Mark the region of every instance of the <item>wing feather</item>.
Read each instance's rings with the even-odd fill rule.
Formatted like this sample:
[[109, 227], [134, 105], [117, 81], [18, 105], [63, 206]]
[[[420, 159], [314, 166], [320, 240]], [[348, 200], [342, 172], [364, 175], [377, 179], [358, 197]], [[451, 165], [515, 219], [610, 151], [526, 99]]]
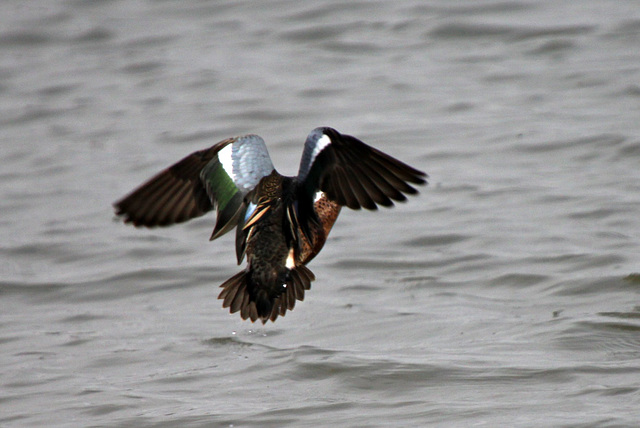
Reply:
[[[230, 139], [221, 142], [208, 149], [192, 153], [170, 167], [157, 174], [125, 197], [114, 204], [117, 215], [121, 215], [126, 223], [132, 223], [136, 226], [144, 226], [148, 227], [165, 226], [178, 222], [182, 222], [202, 215], [211, 210], [213, 205], [200, 180], [199, 173], [206, 164], [211, 161], [220, 149], [234, 140]], [[165, 206], [167, 192], [177, 188], [183, 187], [189, 190], [184, 194], [185, 201], [174, 201], [175, 206]]]
[[194, 152], [156, 175], [125, 197], [114, 204], [117, 215], [123, 216], [125, 222], [147, 227], [166, 226], [186, 221], [203, 215], [215, 207], [218, 212], [217, 220], [211, 239], [215, 239], [232, 229], [238, 222], [244, 196], [255, 187], [260, 180], [274, 170], [264, 142], [258, 135], [247, 135], [224, 140], [205, 150]]
[[341, 134], [334, 129], [325, 127], [315, 129], [309, 134], [305, 145], [298, 175], [298, 181], [307, 201], [319, 190], [324, 192], [330, 200], [353, 209], [363, 208], [374, 210], [379, 205], [392, 207], [394, 201], [406, 201], [406, 194], [416, 194], [417, 190], [408, 183], [421, 185], [426, 183], [426, 174], [366, 144], [352, 136]]

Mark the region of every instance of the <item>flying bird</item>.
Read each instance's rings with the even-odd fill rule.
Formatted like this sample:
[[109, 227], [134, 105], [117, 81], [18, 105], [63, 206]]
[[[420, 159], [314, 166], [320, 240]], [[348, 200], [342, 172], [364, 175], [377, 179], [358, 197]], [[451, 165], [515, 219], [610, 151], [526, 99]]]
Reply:
[[236, 227], [236, 255], [239, 266], [246, 255], [246, 268], [223, 283], [218, 297], [231, 313], [240, 312], [242, 319], [273, 321], [295, 307], [296, 300], [302, 301], [315, 276], [306, 266], [321, 250], [343, 206], [356, 210], [361, 208], [376, 210], [378, 206], [392, 207], [394, 201], [405, 201], [407, 196], [418, 193], [409, 183], [419, 185], [426, 184], [426, 174], [364, 143], [353, 136], [342, 134], [332, 128], [322, 127], [313, 130], [306, 139], [297, 177], [282, 176], [275, 170], [263, 139], [255, 134], [226, 139], [205, 150], [194, 152], [156, 175], [113, 205], [117, 215], [123, 217], [125, 223], [146, 227], [167, 226], [199, 217], [216, 208], [217, 218], [210, 240], [216, 239]]

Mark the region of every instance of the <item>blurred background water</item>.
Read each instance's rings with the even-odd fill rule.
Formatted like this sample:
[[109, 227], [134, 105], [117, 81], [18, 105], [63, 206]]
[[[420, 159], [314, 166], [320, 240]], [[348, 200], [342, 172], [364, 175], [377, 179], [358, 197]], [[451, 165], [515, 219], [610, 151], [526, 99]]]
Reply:
[[[278, 427], [285, 426], [637, 426], [640, 421], [640, 195], [640, 9], [636, 1], [338, 1], [298, 2], [104, 0], [0, 3], [0, 426]], [[327, 125], [357, 137], [431, 174], [430, 185], [408, 203], [381, 212], [343, 212], [322, 254], [309, 266], [318, 276], [304, 302], [274, 324], [254, 325], [222, 309], [217, 286], [237, 271], [231, 235], [209, 244], [213, 215], [170, 229], [138, 230], [114, 220], [111, 204], [153, 174], [186, 155], [232, 135], [256, 133], [264, 137], [279, 172], [295, 175], [306, 134], [315, 127]]]

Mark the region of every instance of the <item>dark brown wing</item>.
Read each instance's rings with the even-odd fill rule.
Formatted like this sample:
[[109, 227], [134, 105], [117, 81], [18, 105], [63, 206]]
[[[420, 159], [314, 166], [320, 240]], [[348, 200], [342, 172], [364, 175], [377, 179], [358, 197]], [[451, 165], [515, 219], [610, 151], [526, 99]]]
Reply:
[[114, 204], [117, 215], [123, 216], [126, 223], [132, 223], [136, 226], [152, 227], [157, 226], [165, 226], [186, 221], [203, 215], [213, 209], [213, 205], [200, 176], [201, 171], [216, 155], [222, 148], [236, 140], [232, 138], [220, 142], [208, 149], [192, 153], [175, 164], [159, 173], [128, 195]]
[[394, 201], [406, 201], [406, 194], [416, 194], [417, 190], [408, 183], [421, 185], [426, 183], [426, 174], [366, 144], [352, 136], [341, 134], [333, 128], [316, 128], [310, 133], [305, 144], [298, 177], [307, 198], [312, 198], [318, 190], [323, 191], [330, 200], [353, 209], [366, 208], [374, 211], [378, 205], [392, 206]]

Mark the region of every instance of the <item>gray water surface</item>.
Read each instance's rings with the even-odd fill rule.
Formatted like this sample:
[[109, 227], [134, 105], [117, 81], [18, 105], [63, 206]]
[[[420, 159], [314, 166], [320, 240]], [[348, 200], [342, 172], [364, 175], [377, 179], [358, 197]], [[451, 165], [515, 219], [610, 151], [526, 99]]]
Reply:
[[[636, 1], [401, 1], [397, 2], [95, 1], [12, 2], [0, 4], [0, 426], [103, 427], [500, 426], [616, 427], [640, 424], [640, 94], [640, 9]], [[430, 185], [406, 204], [372, 213], [343, 211], [322, 253], [310, 265], [317, 278], [303, 303], [272, 325], [251, 324], [221, 308], [218, 285], [237, 271], [232, 235], [209, 243], [214, 215], [168, 229], [135, 229], [114, 219], [111, 204], [156, 172], [192, 152], [238, 134], [257, 133], [265, 139], [277, 169], [295, 175], [306, 134], [316, 126], [332, 126], [430, 173]]]

